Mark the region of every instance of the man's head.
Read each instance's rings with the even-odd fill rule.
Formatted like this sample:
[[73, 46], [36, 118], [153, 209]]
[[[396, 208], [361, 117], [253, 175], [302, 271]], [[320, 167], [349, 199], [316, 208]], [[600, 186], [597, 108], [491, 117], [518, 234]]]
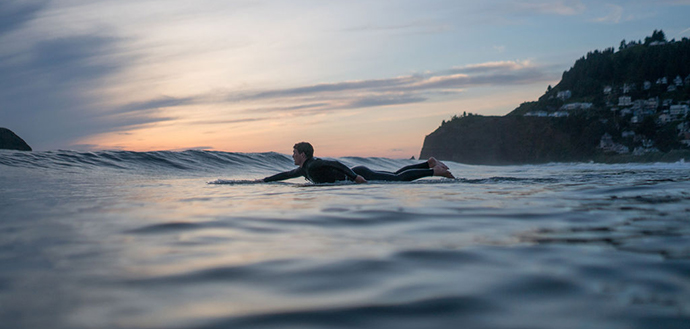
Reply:
[[305, 161], [313, 157], [314, 150], [311, 144], [307, 142], [301, 142], [293, 145], [293, 157], [295, 165], [302, 166]]

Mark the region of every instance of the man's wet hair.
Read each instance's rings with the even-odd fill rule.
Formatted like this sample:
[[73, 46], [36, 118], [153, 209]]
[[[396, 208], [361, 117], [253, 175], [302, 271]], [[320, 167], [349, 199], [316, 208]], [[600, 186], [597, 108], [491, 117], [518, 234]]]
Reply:
[[298, 142], [300, 143], [296, 143], [293, 147], [299, 153], [304, 153], [308, 159], [313, 157], [314, 150], [312, 145], [310, 143], [306, 142]]

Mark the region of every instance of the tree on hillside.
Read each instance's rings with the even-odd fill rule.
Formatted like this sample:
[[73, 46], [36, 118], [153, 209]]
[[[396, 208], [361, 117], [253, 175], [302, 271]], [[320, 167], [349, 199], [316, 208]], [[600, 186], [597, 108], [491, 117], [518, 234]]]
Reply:
[[656, 31], [655, 29], [651, 37], [646, 37], [645, 40], [644, 45], [649, 45], [653, 42], [665, 42], [667, 41], [664, 33], [662, 30]]

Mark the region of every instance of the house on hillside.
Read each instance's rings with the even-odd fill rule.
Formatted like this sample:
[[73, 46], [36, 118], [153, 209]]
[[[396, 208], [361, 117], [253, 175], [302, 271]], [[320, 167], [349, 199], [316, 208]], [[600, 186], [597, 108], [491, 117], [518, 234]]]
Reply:
[[662, 77], [662, 78], [657, 79], [656, 84], [659, 85], [663, 85], [668, 84], [668, 81], [666, 77]]
[[626, 94], [634, 90], [636, 86], [634, 85], [636, 84], [627, 84], [627, 83], [623, 85], [622, 90], [623, 93]]
[[643, 155], [647, 153], [653, 153], [660, 152], [659, 148], [654, 147], [654, 143], [652, 140], [648, 139], [644, 139], [643, 141], [642, 139], [642, 146], [638, 147], [635, 148], [633, 152], [634, 155]]
[[569, 115], [569, 113], [564, 111], [557, 111], [547, 115], [550, 117], [568, 117]]
[[561, 91], [557, 93], [557, 98], [558, 98], [564, 101], [572, 97], [572, 92], [569, 90], [564, 90], [566, 91]]
[[610, 95], [612, 92], [613, 88], [610, 86], [605, 86], [603, 90], [604, 94], [606, 95]]
[[682, 104], [684, 105], [671, 105], [669, 109], [669, 114], [674, 118], [679, 119], [684, 117], [690, 112], [690, 108], [688, 105]]
[[621, 133], [621, 137], [624, 138], [633, 138], [635, 137], [635, 133], [634, 131], [626, 130]]
[[684, 122], [677, 125], [678, 135], [681, 140], [681, 144], [682, 143], [687, 146], [690, 147], [690, 123], [686, 122]]
[[639, 111], [645, 108], [645, 105], [646, 101], [641, 100], [637, 100], [632, 103], [632, 108], [630, 108], [634, 111]]
[[535, 111], [531, 112], [528, 112], [524, 114], [524, 116], [528, 116], [543, 117], [547, 117], [548, 115], [549, 114], [545, 111]]
[[644, 90], [650, 90], [652, 86], [652, 83], [649, 81], [644, 81], [644, 82], [643, 86]]
[[648, 110], [652, 110], [656, 111], [658, 109], [659, 105], [659, 101], [658, 97], [654, 97], [656, 98], [649, 98], [644, 104], [644, 108]]
[[674, 80], [674, 84], [678, 87], [683, 86], [683, 79], [678, 75]]
[[629, 96], [621, 96], [620, 98], [619, 96], [619, 101], [618, 106], [630, 106], [634, 103], [632, 103], [632, 98]]
[[562, 110], [568, 111], [577, 110], [581, 110], [579, 109], [586, 110], [591, 109], [593, 105], [592, 103], [570, 103], [564, 105], [559, 109]]
[[605, 152], [614, 152], [618, 154], [626, 154], [630, 152], [629, 148], [625, 146], [620, 144], [614, 143], [611, 134], [606, 133], [601, 137], [598, 149], [599, 148]]

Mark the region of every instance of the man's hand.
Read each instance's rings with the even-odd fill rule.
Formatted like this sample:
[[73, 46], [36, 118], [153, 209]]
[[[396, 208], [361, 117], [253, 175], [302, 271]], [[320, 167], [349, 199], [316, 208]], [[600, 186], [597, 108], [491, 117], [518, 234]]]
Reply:
[[355, 182], [359, 184], [363, 183], [367, 183], [367, 180], [365, 179], [360, 175], [359, 175], [355, 178]]

